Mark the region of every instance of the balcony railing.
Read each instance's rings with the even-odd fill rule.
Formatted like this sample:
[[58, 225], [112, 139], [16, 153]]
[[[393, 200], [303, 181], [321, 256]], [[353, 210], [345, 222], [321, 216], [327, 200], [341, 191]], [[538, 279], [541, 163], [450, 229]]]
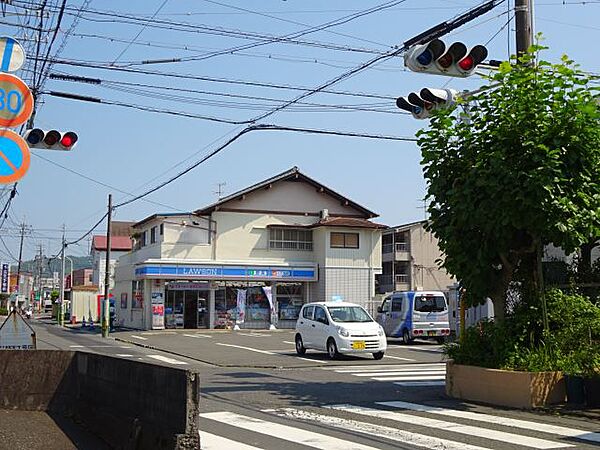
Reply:
[[395, 243], [395, 251], [398, 252], [406, 252], [409, 250], [409, 246], [407, 242], [397, 242], [399, 243]]
[[395, 282], [398, 283], [408, 283], [409, 281], [409, 275], [407, 274], [396, 274], [395, 277]]

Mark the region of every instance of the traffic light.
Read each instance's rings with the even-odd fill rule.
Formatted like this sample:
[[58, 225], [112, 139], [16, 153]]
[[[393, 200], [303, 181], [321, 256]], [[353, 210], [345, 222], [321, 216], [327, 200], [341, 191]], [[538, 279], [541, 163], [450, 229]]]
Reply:
[[399, 97], [396, 101], [397, 107], [412, 114], [414, 118], [421, 119], [425, 119], [429, 117], [432, 110], [437, 109], [451, 107], [455, 102], [458, 91], [451, 89], [424, 88], [418, 93], [412, 92], [406, 97]]
[[458, 77], [467, 77], [473, 74], [476, 68], [488, 55], [488, 51], [486, 47], [482, 45], [476, 45], [469, 50], [463, 42], [456, 42], [452, 44], [447, 49], [445, 43], [437, 38], [428, 43], [414, 46], [405, 52], [404, 56], [405, 66], [413, 71], [430, 73], [434, 74]]
[[75, 147], [78, 137], [76, 133], [71, 131], [65, 132], [61, 132], [54, 130], [45, 131], [36, 127], [35, 129], [27, 130], [24, 137], [30, 148], [44, 149], [70, 151]]

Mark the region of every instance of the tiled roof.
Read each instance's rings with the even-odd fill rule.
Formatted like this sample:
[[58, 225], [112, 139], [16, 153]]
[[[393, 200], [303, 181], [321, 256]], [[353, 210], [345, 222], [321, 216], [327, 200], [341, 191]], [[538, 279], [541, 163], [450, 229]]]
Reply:
[[279, 181], [295, 179], [300, 179], [312, 185], [333, 197], [343, 202], [347, 205], [356, 210], [366, 217], [376, 217], [379, 215], [364, 207], [331, 189], [302, 173], [296, 166], [286, 171], [265, 180], [221, 199], [216, 203], [195, 211], [196, 214], [202, 215], [210, 213], [225, 203], [270, 185]]
[[[132, 242], [130, 237], [124, 236], [111, 236], [111, 250], [120, 251], [126, 251], [132, 249]], [[106, 240], [106, 236], [97, 235], [93, 237], [92, 245], [92, 249], [103, 251], [106, 251], [107, 247]]]
[[386, 225], [375, 223], [368, 220], [359, 218], [337, 217], [330, 216], [322, 219], [310, 226], [312, 228], [325, 226], [330, 227], [366, 228], [379, 229], [384, 229], [388, 228]]

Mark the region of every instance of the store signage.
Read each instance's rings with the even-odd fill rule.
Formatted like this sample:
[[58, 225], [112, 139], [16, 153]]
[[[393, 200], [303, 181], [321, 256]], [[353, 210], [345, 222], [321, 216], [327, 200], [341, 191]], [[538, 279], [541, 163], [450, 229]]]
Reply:
[[305, 281], [317, 281], [317, 273], [315, 268], [261, 267], [197, 266], [186, 265], [170, 266], [164, 265], [154, 266], [148, 265], [136, 269], [135, 273], [137, 277], [168, 278], [232, 279], [294, 280]]
[[164, 297], [162, 292], [152, 292], [151, 296], [152, 314], [152, 329], [164, 329]]
[[1, 275], [0, 292], [3, 293], [8, 293], [9, 289], [9, 264], [5, 263], [2, 263], [1, 268]]
[[210, 289], [210, 284], [207, 282], [200, 282], [178, 283], [169, 282], [168, 286], [168, 290], [206, 290]]
[[26, 322], [24, 318], [15, 311], [13, 311], [6, 319], [0, 327], [0, 350], [36, 350], [36, 338], [35, 331]]

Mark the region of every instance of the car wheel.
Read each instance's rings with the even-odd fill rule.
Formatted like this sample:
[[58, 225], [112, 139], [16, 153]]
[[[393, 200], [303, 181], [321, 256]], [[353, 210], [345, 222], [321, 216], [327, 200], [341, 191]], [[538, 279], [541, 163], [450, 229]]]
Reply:
[[381, 360], [384, 356], [384, 352], [382, 351], [373, 353], [374, 360]]
[[402, 338], [403, 343], [406, 345], [410, 344], [414, 341], [410, 337], [408, 329], [405, 328], [403, 331]]
[[337, 348], [336, 341], [332, 338], [330, 338], [327, 343], [327, 349], [328, 357], [333, 360], [337, 359], [339, 355]]
[[303, 344], [302, 338], [300, 334], [297, 334], [295, 338], [295, 345], [296, 351], [298, 355], [303, 355], [306, 353], [306, 349]]

